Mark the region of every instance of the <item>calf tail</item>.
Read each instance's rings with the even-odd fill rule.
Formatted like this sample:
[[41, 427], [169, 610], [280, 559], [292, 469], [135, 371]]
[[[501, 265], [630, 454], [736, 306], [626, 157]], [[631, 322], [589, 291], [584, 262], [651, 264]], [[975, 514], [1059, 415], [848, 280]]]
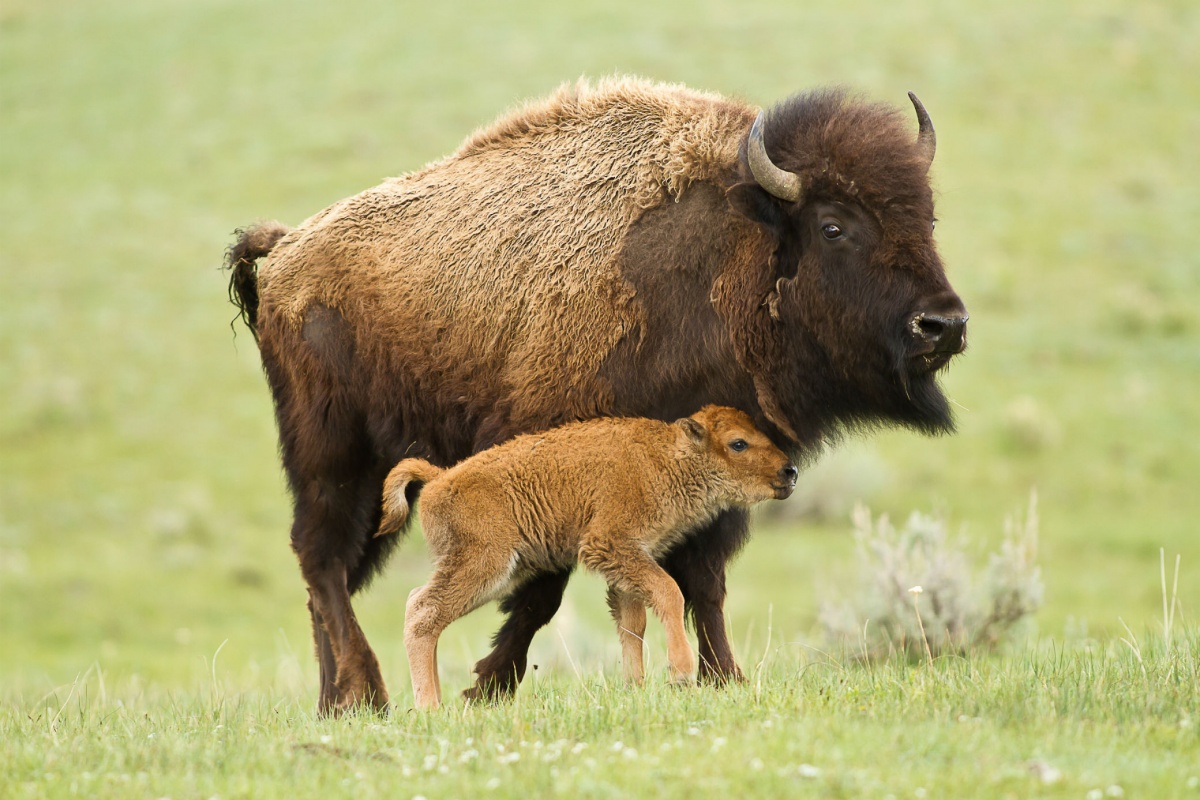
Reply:
[[383, 516], [376, 537], [398, 532], [406, 524], [410, 511], [410, 505], [416, 498], [421, 486], [444, 471], [440, 468], [423, 459], [411, 458], [402, 461], [391, 470], [385, 481], [383, 491]]
[[257, 316], [259, 303], [256, 261], [270, 252], [278, 240], [291, 231], [288, 227], [278, 222], [267, 222], [234, 231], [238, 239], [226, 252], [226, 269], [230, 270], [229, 295], [230, 300], [238, 309], [239, 315], [258, 341]]

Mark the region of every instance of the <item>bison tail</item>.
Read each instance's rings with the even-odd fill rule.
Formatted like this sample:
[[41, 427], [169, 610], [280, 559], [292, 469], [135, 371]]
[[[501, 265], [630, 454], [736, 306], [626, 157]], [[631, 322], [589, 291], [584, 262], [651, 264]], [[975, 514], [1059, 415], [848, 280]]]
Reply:
[[234, 231], [238, 240], [227, 250], [225, 268], [230, 270], [229, 299], [238, 309], [240, 316], [257, 340], [257, 315], [259, 302], [256, 261], [270, 252], [278, 240], [291, 231], [288, 227], [278, 222], [267, 222]]
[[390, 471], [384, 483], [383, 494], [383, 516], [376, 537], [395, 533], [401, 530], [408, 520], [411, 502], [415, 500], [421, 486], [441, 473], [442, 469], [422, 459], [411, 458], [402, 461]]

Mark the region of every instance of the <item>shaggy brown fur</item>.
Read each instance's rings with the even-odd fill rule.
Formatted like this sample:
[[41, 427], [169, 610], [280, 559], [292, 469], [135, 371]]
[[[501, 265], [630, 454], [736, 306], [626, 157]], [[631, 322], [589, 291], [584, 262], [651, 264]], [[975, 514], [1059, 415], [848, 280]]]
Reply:
[[641, 418], [595, 419], [513, 439], [443, 470], [422, 459], [405, 459], [392, 470], [384, 484], [382, 534], [399, 532], [406, 523], [412, 489], [422, 482], [420, 518], [436, 569], [427, 584], [412, 591], [406, 607], [405, 639], [418, 709], [438, 708], [441, 699], [436, 656], [438, 636], [452, 621], [495, 599], [506, 597], [533, 576], [571, 568], [577, 560], [607, 578], [610, 603], [621, 636], [626, 678], [639, 684], [643, 677], [642, 644], [648, 602], [665, 626], [672, 681], [685, 683], [693, 681], [695, 662], [684, 629], [684, 601], [678, 586], [656, 562], [691, 532], [727, 508], [790, 495], [798, 471], [742, 411], [709, 405], [700, 411], [673, 424]]
[[[926, 173], [928, 155], [898, 111], [828, 92], [796, 96], [766, 114], [765, 150], [778, 167], [800, 174], [806, 193], [793, 203], [767, 193], [752, 177], [744, 152], [756, 109], [718, 96], [626, 78], [566, 87], [473, 135], [453, 156], [339, 202], [277, 239], [278, 225], [248, 229], [231, 253], [232, 289], [257, 329], [264, 367], [275, 401], [283, 461], [295, 501], [292, 542], [309, 589], [324, 711], [387, 700], [377, 663], [353, 615], [350, 597], [380, 569], [397, 537], [376, 537], [379, 489], [390, 465], [411, 454], [445, 466], [516, 435], [605, 414], [675, 420], [710, 402], [742, 409], [781, 447], [810, 453], [848, 429], [900, 423], [928, 432], [950, 431], [952, 418], [934, 375], [964, 343], [965, 311], [946, 279], [932, 240], [932, 195]], [[722, 514], [662, 559], [689, 603], [700, 640], [700, 675], [715, 680], [740, 676], [724, 629], [725, 565], [747, 537], [746, 513], [736, 508]], [[500, 605], [508, 615], [491, 655], [479, 662], [476, 695], [505, 695], [520, 681], [531, 636], [556, 612], [569, 570], [535, 576]]]

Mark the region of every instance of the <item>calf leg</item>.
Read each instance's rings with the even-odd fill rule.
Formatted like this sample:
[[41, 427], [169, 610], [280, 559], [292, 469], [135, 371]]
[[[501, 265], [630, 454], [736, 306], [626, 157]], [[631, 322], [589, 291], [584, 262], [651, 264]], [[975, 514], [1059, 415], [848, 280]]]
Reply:
[[644, 681], [644, 668], [643, 645], [646, 626], [646, 613], [645, 604], [641, 598], [610, 585], [608, 591], [608, 603], [617, 624], [622, 650], [623, 671], [625, 678], [629, 683], [637, 685]]
[[727, 564], [748, 538], [748, 513], [741, 509], [733, 509], [722, 513], [713, 523], [697, 532], [668, 554], [662, 563], [665, 570], [678, 584], [689, 606], [697, 635], [699, 648], [699, 677], [701, 681], [720, 685], [728, 680], [741, 681], [744, 677], [734, 658], [726, 630], [723, 608], [726, 595], [725, 577]]
[[568, 569], [561, 572], [540, 574], [521, 586], [501, 603], [500, 610], [508, 615], [493, 639], [493, 651], [473, 667], [477, 677], [475, 685], [462, 693], [465, 699], [472, 702], [499, 700], [512, 695], [526, 672], [528, 651], [535, 633], [550, 621], [559, 607], [572, 570]]
[[586, 541], [580, 550], [580, 561], [590, 568], [599, 572], [622, 593], [628, 593], [646, 601], [661, 620], [666, 633], [669, 666], [673, 683], [691, 683], [695, 678], [695, 660], [684, 627], [684, 598], [678, 586], [672, 578], [642, 550], [633, 543], [616, 540], [612, 537], [596, 537], [603, 542], [599, 547], [592, 548]]
[[440, 688], [437, 672], [437, 639], [447, 623], [441, 624], [439, 602], [436, 592], [430, 593], [431, 583], [414, 589], [410, 594], [406, 604], [404, 642], [408, 659], [416, 709], [432, 710], [440, 706]]
[[505, 552], [463, 550], [439, 559], [433, 575], [427, 583], [410, 593], [406, 606], [404, 639], [412, 677], [415, 705], [419, 710], [435, 710], [441, 705], [441, 694], [437, 663], [437, 643], [442, 631], [454, 621], [491, 599], [488, 594], [503, 583], [513, 565]]

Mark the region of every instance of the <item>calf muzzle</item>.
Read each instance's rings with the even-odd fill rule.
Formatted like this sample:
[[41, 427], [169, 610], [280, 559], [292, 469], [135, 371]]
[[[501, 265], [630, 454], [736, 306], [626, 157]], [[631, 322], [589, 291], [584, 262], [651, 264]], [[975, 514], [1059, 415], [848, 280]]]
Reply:
[[787, 463], [778, 473], [776, 482], [771, 485], [775, 491], [776, 499], [785, 499], [790, 496], [795, 487], [798, 474], [797, 468], [793, 464]]

